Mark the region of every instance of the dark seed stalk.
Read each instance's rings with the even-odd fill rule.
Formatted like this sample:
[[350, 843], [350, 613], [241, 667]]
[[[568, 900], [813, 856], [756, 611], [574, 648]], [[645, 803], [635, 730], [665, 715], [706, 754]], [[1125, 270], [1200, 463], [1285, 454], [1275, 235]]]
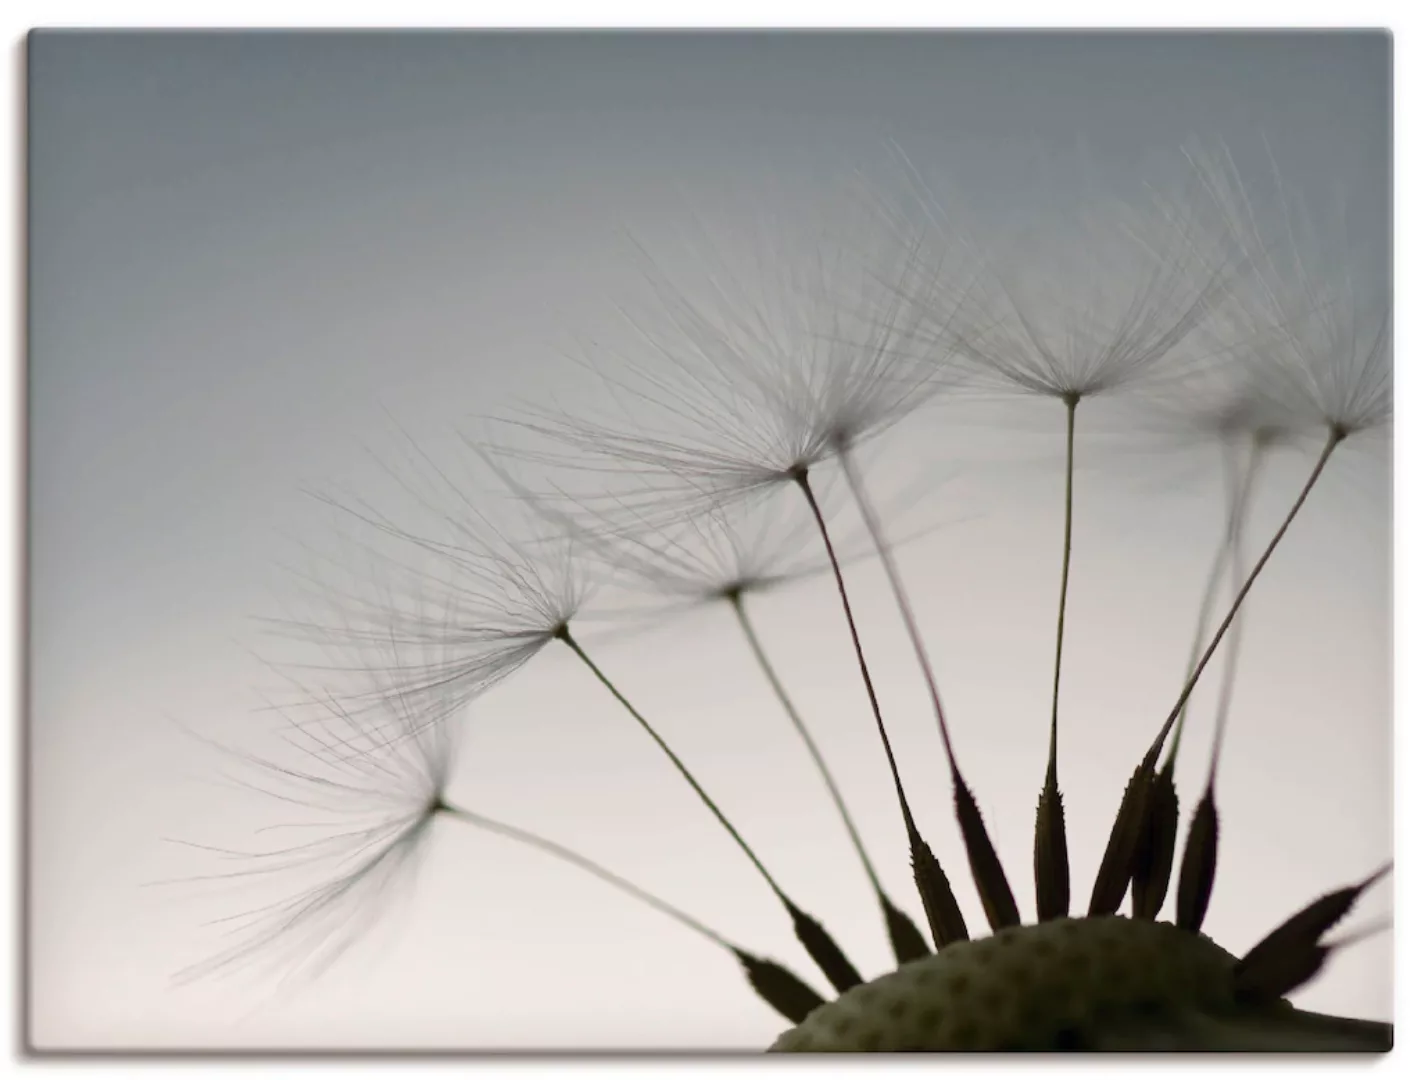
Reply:
[[1057, 757], [1060, 687], [1072, 542], [1075, 423], [1079, 395], [1069, 395], [1063, 398], [1067, 413], [1066, 444], [1064, 532], [1061, 579], [1057, 616], [1048, 761], [1035, 823], [1034, 862], [1038, 919], [1043, 922], [1068, 915], [1070, 896], [1069, 861], [1063, 803], [1058, 784]]
[[809, 482], [807, 468], [795, 474], [795, 482], [805, 497], [825, 546], [854, 648], [861, 675], [890, 770], [909, 841], [911, 862], [917, 887], [925, 908], [934, 942], [939, 948], [968, 936], [966, 926], [946, 876], [917, 827], [907, 800], [857, 628], [841, 567], [820, 506]]
[[665, 915], [735, 956], [755, 991], [791, 1023], [799, 1023], [824, 1001], [821, 997], [780, 964], [750, 954], [689, 914], [575, 851], [535, 833], [451, 804], [441, 799], [434, 808], [434, 812], [542, 852], [583, 871]]
[[791, 917], [797, 936], [828, 979], [842, 992], [862, 982], [862, 978], [835, 942], [818, 923], [792, 902], [747, 842], [678, 756], [646, 719], [617, 688], [564, 626], [555, 635], [568, 646], [592, 673], [655, 742], [751, 862]]
[[1154, 771], [1165, 742], [1204, 670], [1237, 615], [1249, 592], [1304, 504], [1331, 456], [1347, 432], [1334, 426], [1309, 476], [1284, 519], [1245, 580], [1230, 608], [1194, 669], [1166, 720], [1129, 782], [1111, 831], [1097, 876], [1089, 910], [1092, 915], [1114, 914], [1140, 864], [1142, 841], [1147, 829], [1151, 787]]
[[[1153, 782], [1147, 822], [1132, 887], [1133, 913], [1136, 918], [1154, 919], [1163, 906], [1173, 864], [1180, 809], [1173, 776], [1188, 706], [1187, 701], [1176, 722], [1169, 750]], [[1240, 472], [1232, 455], [1227, 454], [1225, 475], [1229, 489], [1224, 529], [1205, 585], [1187, 668], [1191, 672], [1202, 648], [1208, 616], [1226, 566], [1233, 565], [1235, 593], [1242, 587], [1241, 534], [1266, 444], [1262, 436], [1252, 438], [1247, 462]], [[1212, 780], [1217, 765], [1217, 732], [1208, 790], [1196, 808], [1187, 836], [1177, 901], [1177, 923], [1182, 926], [1191, 925], [1196, 931], [1203, 921], [1214, 872], [1218, 822]], [[1217, 720], [1221, 727], [1231, 700], [1242, 628], [1236, 628], [1229, 642]]]
[[887, 927], [896, 958], [900, 964], [927, 954], [927, 945], [907, 915], [898, 910], [886, 894], [842, 795], [817, 744], [789, 696], [767, 654], [746, 612], [743, 594], [736, 592], [726, 596], [741, 631], [761, 671], [809, 754], [835, 806], [877, 899]]
[[841, 448], [839, 457], [856, 503], [872, 539], [885, 572], [928, 688], [951, 771], [954, 791], [954, 804], [975, 884], [991, 927], [995, 930], [1020, 924], [1020, 916], [1010, 887], [975, 800], [962, 775], [951, 743], [944, 711], [932, 667], [902, 582], [879, 521], [868, 499], [866, 490], [847, 449]]

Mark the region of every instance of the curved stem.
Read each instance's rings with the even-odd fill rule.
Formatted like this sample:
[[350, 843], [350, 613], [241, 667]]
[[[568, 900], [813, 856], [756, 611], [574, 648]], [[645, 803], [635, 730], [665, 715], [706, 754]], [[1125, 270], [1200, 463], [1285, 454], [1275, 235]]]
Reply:
[[441, 801], [435, 810], [450, 818], [501, 836], [540, 851], [590, 874], [628, 895], [674, 919], [691, 930], [725, 949], [736, 951], [736, 947], [725, 938], [695, 918], [582, 855], [562, 845], [531, 832]]
[[894, 559], [884, 536], [881, 525], [868, 500], [865, 488], [847, 449], [839, 451], [839, 458], [858, 508], [868, 530], [886, 574], [929, 692], [943, 743], [954, 775], [958, 770], [935, 677]]
[[[1186, 667], [1186, 679], [1192, 671], [1201, 653], [1214, 600], [1231, 559], [1237, 560], [1234, 543], [1245, 502], [1251, 497], [1251, 489], [1261, 447], [1255, 439], [1249, 463], [1240, 479], [1231, 443], [1223, 443], [1225, 480], [1227, 487], [1224, 526], [1205, 582]], [[1177, 720], [1166, 760], [1171, 769], [1176, 760], [1188, 709], [1187, 701]], [[1240, 586], [1235, 578], [1235, 590]]]
[[[973, 875], [993, 929], [1018, 923], [1020, 919], [975, 803], [962, 778], [948, 740], [945, 720], [928, 660], [883, 535], [850, 462], [846, 448], [841, 448], [838, 454], [895, 593], [931, 694], [948, 756], [954, 788], [954, 803]], [[889, 754], [913, 857], [915, 878], [934, 938], [939, 948], [968, 934], [946, 876], [913, 822], [890, 749]], [[810, 501], [831, 556], [865, 681], [869, 688], [881, 737], [887, 750], [887, 737], [848, 604], [846, 590], [833, 553], [825, 524], [810, 491], [806, 473], [800, 482]]]
[[808, 503], [826, 548], [863, 681], [890, 769], [901, 811], [911, 837], [918, 835], [907, 800], [896, 761], [883, 719], [881, 709], [866, 660], [841, 569], [822, 511], [809, 483], [807, 471], [797, 476], [797, 483]]
[[739, 832], [730, 822], [718, 805], [706, 792], [687, 767], [646, 719], [616, 687], [574, 639], [569, 631], [564, 628], [557, 636], [564, 641], [602, 684], [651, 737], [745, 854], [782, 903], [790, 905], [787, 896]]
[[1334, 429], [1329, 434], [1327, 441], [1308, 478], [1284, 519], [1248, 576], [1204, 653], [1198, 662], [1150, 749], [1146, 759], [1156, 759], [1203, 671], [1237, 614], [1248, 594], [1314, 487], [1328, 461], [1343, 437], [1342, 433]]
[[743, 597], [738, 593], [727, 598], [750, 648], [761, 670], [810, 755], [834, 803], [875, 892], [882, 894], [882, 888], [859, 833], [852, 820], [848, 808], [821, 752], [787, 693], [762, 646], [745, 610]]
[[1048, 760], [1048, 769], [1054, 776], [1057, 760], [1057, 744], [1059, 701], [1067, 596], [1072, 545], [1074, 448], [1075, 422], [1078, 399], [1068, 397], [1065, 401], [1067, 412], [1065, 495], [1064, 536], [1061, 578], [1057, 618]]
[[[1256, 438], [1251, 444], [1249, 457], [1239, 484], [1230, 530], [1228, 551], [1233, 570], [1233, 586], [1236, 591], [1242, 588], [1243, 566], [1242, 540], [1249, 499], [1261, 463], [1263, 446]], [[1223, 737], [1232, 701], [1242, 640], [1242, 612], [1240, 612], [1225, 654], [1208, 776], [1208, 784], [1212, 787], [1216, 778]]]

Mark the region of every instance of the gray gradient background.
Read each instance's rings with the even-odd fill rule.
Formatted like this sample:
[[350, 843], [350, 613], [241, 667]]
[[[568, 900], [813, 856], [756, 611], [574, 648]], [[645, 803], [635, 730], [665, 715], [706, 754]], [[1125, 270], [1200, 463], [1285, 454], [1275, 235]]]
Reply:
[[[183, 36], [42, 34], [30, 41], [32, 667], [32, 1035], [40, 1046], [762, 1047], [782, 1027], [719, 952], [657, 915], [541, 856], [442, 821], [411, 895], [349, 960], [309, 988], [250, 978], [174, 988], [168, 977], [219, 942], [203, 923], [250, 901], [211, 887], [150, 885], [214, 867], [162, 838], [240, 840], [252, 807], [212, 781], [216, 758], [169, 721], [238, 743], [253, 729], [254, 615], [280, 607], [295, 537], [319, 547], [324, 521], [300, 488], [381, 483], [360, 446], [381, 446], [390, 422], [433, 434], [551, 384], [559, 336], [616, 294], [618, 229], [650, 237], [684, 205], [762, 176], [816, 193], [826, 177], [879, 156], [891, 136], [926, 173], [949, 168], [987, 213], [1020, 205], [1032, 161], [1086, 144], [1100, 168], [1168, 152], [1196, 135], [1246, 147], [1265, 134], [1285, 176], [1309, 196], [1348, 195], [1364, 242], [1386, 235], [1390, 43], [1381, 35], [1191, 37], [887, 36], [869, 37]], [[1208, 931], [1241, 950], [1307, 899], [1371, 869], [1391, 851], [1389, 479], [1383, 451], [1330, 476], [1258, 589], [1221, 782], [1222, 856]], [[741, 942], [807, 969], [780, 911], [731, 845], [633, 726], [566, 656], [550, 652], [480, 702], [469, 719], [455, 794], [474, 807], [546, 831], [678, 901]], [[1094, 458], [1084, 449], [1063, 709], [1062, 771], [1078, 900], [1085, 896], [1126, 775], [1176, 691], [1219, 510], [1209, 457], [1185, 466]], [[954, 488], [966, 519], [904, 553], [969, 774], [1022, 905], [1030, 909], [1030, 828], [1044, 759], [1060, 514], [1055, 443], [1028, 440]], [[848, 844], [723, 613], [709, 610], [666, 629], [649, 668], [644, 638], [607, 644], [601, 657], [723, 800], [794, 894], [828, 923], [867, 972], [887, 966], [888, 950]], [[901, 827], [827, 581], [760, 603], [765, 635], [850, 796], [891, 892], [913, 909]], [[916, 811], [980, 930], [931, 717], [880, 577], [870, 563], [852, 575]], [[1343, 954], [1300, 1002], [1353, 1015], [1391, 1016], [1391, 938], [1384, 934]], [[1306, 468], [1300, 457], [1274, 470], [1257, 521], [1275, 521]], [[1184, 749], [1180, 797], [1192, 807], [1207, 752], [1202, 722]], [[1364, 913], [1391, 909], [1383, 889]]]

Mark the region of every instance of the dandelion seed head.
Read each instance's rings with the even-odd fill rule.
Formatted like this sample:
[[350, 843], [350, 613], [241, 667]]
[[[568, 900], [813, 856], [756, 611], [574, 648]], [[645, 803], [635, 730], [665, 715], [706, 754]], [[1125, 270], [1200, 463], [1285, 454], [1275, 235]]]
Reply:
[[[464, 483], [410, 442], [413, 469], [398, 473], [412, 510], [400, 519], [359, 499], [323, 496], [349, 531], [353, 530], [360, 559], [329, 567], [338, 580], [320, 582], [313, 616], [283, 620], [286, 632], [323, 647], [356, 657], [355, 669], [369, 666], [395, 646], [403, 659], [382, 669], [392, 691], [453, 712], [530, 661], [581, 612], [599, 585], [591, 560], [572, 535], [551, 533], [515, 477], [497, 468], [477, 486]], [[384, 708], [383, 694], [362, 700], [362, 707]]]
[[[982, 238], [971, 233], [972, 208], [954, 203], [946, 207], [932, 183], [914, 175], [918, 208], [898, 213], [922, 218], [930, 224], [920, 232], [929, 239], [914, 256], [925, 281], [915, 289], [915, 298], [939, 314], [928, 322], [934, 336], [949, 347], [935, 349], [942, 376], [957, 391], [1055, 398], [1069, 404], [1177, 375], [1187, 355], [1182, 349], [1240, 268], [1225, 229], [1207, 213], [1207, 201], [1173, 181], [1160, 189], [1143, 185], [1127, 195], [1092, 189], [1078, 200], [1068, 215], [1033, 221], [1004, 235]], [[951, 253], [965, 245], [976, 253], [974, 274], [956, 288], [942, 289], [940, 266], [964, 261]], [[934, 253], [937, 260], [924, 260], [923, 251]]]
[[272, 808], [301, 817], [261, 831], [291, 838], [240, 850], [190, 844], [235, 867], [194, 878], [242, 888], [281, 888], [277, 897], [217, 921], [228, 944], [177, 974], [184, 982], [245, 970], [297, 980], [314, 979], [340, 960], [403, 893], [417, 868], [453, 766], [454, 749], [447, 724], [430, 722], [430, 703], [384, 689], [378, 695], [386, 710], [377, 724], [344, 708], [335, 695], [325, 695], [297, 713], [285, 714], [278, 747], [266, 754], [221, 747], [238, 766], [237, 779]]
[[1233, 350], [1247, 368], [1254, 392], [1279, 414], [1340, 439], [1380, 429], [1391, 421], [1393, 356], [1390, 287], [1382, 258], [1365, 254], [1348, 235], [1344, 211], [1328, 219], [1311, 211], [1275, 174], [1267, 192], [1253, 195], [1229, 153], [1193, 151], [1191, 160], [1238, 247], [1246, 254], [1251, 271], [1231, 286], [1224, 301], [1213, 314], [1211, 336], [1236, 343]]
[[509, 423], [545, 442], [522, 457], [594, 476], [606, 496], [665, 513], [664, 521], [755, 498], [799, 479], [849, 446], [875, 438], [913, 413], [937, 391], [916, 356], [925, 333], [922, 313], [908, 302], [904, 289], [917, 275], [902, 253], [879, 243], [876, 249], [823, 225], [795, 231], [774, 220], [732, 255], [706, 230], [686, 241], [700, 280], [678, 280], [647, 255], [648, 297], [637, 307], [622, 306], [622, 334], [583, 359], [613, 403], [599, 416], [582, 401], [576, 411], [538, 409]]

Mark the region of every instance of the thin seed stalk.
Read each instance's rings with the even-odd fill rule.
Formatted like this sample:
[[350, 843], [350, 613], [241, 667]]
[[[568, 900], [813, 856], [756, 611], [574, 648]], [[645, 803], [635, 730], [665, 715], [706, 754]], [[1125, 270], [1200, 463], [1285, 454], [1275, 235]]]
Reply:
[[837, 810], [871, 885], [876, 893], [882, 893], [881, 884], [842, 795], [817, 744], [785, 689], [748, 617], [742, 595], [736, 594], [729, 598], [729, 602], [745, 639], [760, 669], [809, 754]]
[[[1240, 611], [1226, 650], [1215, 721], [1215, 728], [1208, 781], [1212, 788], [1216, 778], [1223, 737], [1231, 707], [1242, 642], [1242, 611]], [[1233, 570], [1233, 586], [1236, 591], [1242, 589], [1243, 554], [1242, 543], [1250, 496], [1262, 459], [1262, 446], [1255, 440], [1252, 445], [1249, 458], [1238, 493], [1229, 539], [1230, 560]]]
[[788, 901], [786, 895], [751, 847], [697, 780], [689, 769], [649, 722], [618, 689], [567, 630], [563, 630], [559, 636], [593, 674], [654, 741], [749, 859], [762, 877], [783, 903]]
[[792, 1023], [802, 1022], [813, 1010], [823, 1004], [823, 999], [791, 972], [778, 963], [747, 952], [689, 914], [575, 851], [535, 833], [451, 804], [441, 797], [434, 807], [435, 813], [532, 848], [583, 871], [672, 919], [730, 953], [736, 958], [752, 987], [763, 1000]]
[[1073, 493], [1075, 422], [1079, 397], [1067, 396], [1064, 400], [1067, 413], [1066, 440], [1064, 537], [1057, 618], [1047, 767], [1036, 815], [1034, 845], [1034, 863], [1038, 919], [1043, 922], [1068, 915], [1070, 896], [1069, 861], [1063, 803], [1058, 782], [1058, 737], [1060, 688], [1073, 530]]
[[[1216, 800], [1216, 782], [1223, 740], [1236, 680], [1243, 628], [1241, 609], [1226, 650], [1206, 785], [1191, 822], [1180, 872], [1180, 884], [1177, 905], [1177, 924], [1198, 933], [1207, 914], [1216, 873], [1219, 835], [1219, 818]], [[1243, 564], [1241, 547], [1247, 499], [1259, 463], [1261, 448], [1255, 440], [1237, 497], [1228, 540], [1230, 561], [1233, 568], [1235, 590], [1241, 589]]]
[[742, 633], [760, 669], [807, 750], [831, 798], [872, 887], [885, 920], [895, 957], [901, 964], [927, 954], [927, 947], [920, 934], [907, 916], [897, 909], [885, 893], [845, 801], [818, 746], [788, 694], [766, 652], [748, 616], [742, 593], [736, 592], [727, 597]]
[[678, 756], [643, 715], [639, 712], [583, 649], [567, 628], [563, 627], [556, 636], [562, 640], [655, 742], [751, 862], [790, 916], [797, 936], [831, 983], [842, 992], [862, 982], [860, 975], [839, 947], [819, 923], [792, 902], [747, 842]]
[[854, 648], [859, 668], [883, 748], [888, 761], [901, 811], [910, 833], [916, 832], [896, 761], [882, 716], [881, 709], [864, 653], [840, 564], [817, 499], [804, 471], [796, 480], [807, 501], [825, 546]]
[[939, 948], [968, 937], [966, 926], [945, 874], [917, 827], [908, 802], [861, 642], [840, 564], [821, 508], [810, 484], [807, 470], [799, 470], [794, 479], [805, 498], [825, 546], [860, 671], [882, 746], [886, 755], [909, 842], [911, 864], [915, 882], [926, 913], [934, 942]]
[[1053, 773], [1057, 760], [1058, 715], [1068, 588], [1072, 548], [1074, 448], [1076, 411], [1079, 403], [1077, 398], [1067, 398], [1065, 402], [1067, 412], [1064, 534], [1061, 577], [1057, 615], [1052, 694], [1052, 706], [1048, 758]]
[[[1188, 708], [1187, 701], [1175, 725], [1168, 754], [1153, 782], [1148, 815], [1132, 886], [1134, 916], [1153, 920], [1162, 908], [1172, 871], [1178, 830], [1179, 806], [1173, 775]], [[1244, 521], [1262, 459], [1264, 443], [1257, 437], [1251, 440], [1248, 461], [1239, 471], [1230, 444], [1225, 444], [1225, 478], [1227, 486], [1225, 525], [1204, 589], [1186, 671], [1191, 671], [1203, 646], [1208, 616], [1226, 566], [1233, 565], [1235, 591], [1242, 587], [1242, 558], [1239, 545]], [[1201, 800], [1189, 827], [1180, 875], [1178, 924], [1184, 926], [1188, 920], [1202, 920], [1214, 871], [1210, 845], [1217, 843], [1217, 814]], [[1226, 713], [1235, 676], [1241, 629], [1236, 625], [1226, 656], [1226, 672], [1222, 681], [1217, 725]], [[1207, 875], [1211, 883], [1206, 887], [1200, 875]]]
[[722, 948], [735, 951], [736, 947], [721, 935], [690, 915], [575, 851], [535, 833], [468, 810], [441, 800], [435, 811], [448, 818], [506, 838], [540, 851], [586, 872], [646, 905], [670, 917], [684, 926]]
[[1094, 915], [1111, 914], [1116, 911], [1140, 863], [1141, 841], [1146, 829], [1149, 805], [1149, 787], [1164, 744], [1190, 695], [1259, 576], [1309, 496], [1331, 456], [1345, 435], [1344, 431], [1334, 428], [1306, 481], [1281, 524], [1260, 556], [1186, 683], [1178, 699], [1129, 782], [1107, 843], [1093, 891], [1090, 913]]
[[954, 805], [974, 881], [991, 927], [995, 930], [1020, 924], [1020, 916], [1011, 889], [987, 831], [978, 806], [960, 771], [950, 740], [945, 714], [931, 664], [894, 559], [860, 477], [847, 449], [841, 448], [838, 455], [859, 511], [867, 527], [888, 580], [928, 689], [951, 771], [954, 793]]
[[[1241, 476], [1236, 476], [1233, 467], [1228, 468], [1225, 473], [1231, 489], [1224, 527], [1204, 588], [1185, 675], [1193, 670], [1204, 644], [1204, 636], [1213, 601], [1227, 567], [1232, 563], [1236, 570], [1234, 585], [1235, 591], [1241, 586], [1237, 574], [1240, 555], [1237, 549], [1238, 539], [1247, 505], [1251, 499], [1263, 452], [1263, 445], [1255, 438], [1251, 443], [1249, 458]], [[1186, 700], [1176, 722], [1167, 759], [1172, 763], [1176, 760], [1189, 704]]]
[[1329, 434], [1327, 441], [1306, 481], [1282, 522], [1239, 590], [1231, 606], [1185, 685], [1156, 742], [1160, 746], [1183, 709], [1205, 668], [1233, 622], [1257, 579], [1270, 559], [1316, 484], [1324, 468], [1344, 436], [1344, 432], [1334, 429]]

